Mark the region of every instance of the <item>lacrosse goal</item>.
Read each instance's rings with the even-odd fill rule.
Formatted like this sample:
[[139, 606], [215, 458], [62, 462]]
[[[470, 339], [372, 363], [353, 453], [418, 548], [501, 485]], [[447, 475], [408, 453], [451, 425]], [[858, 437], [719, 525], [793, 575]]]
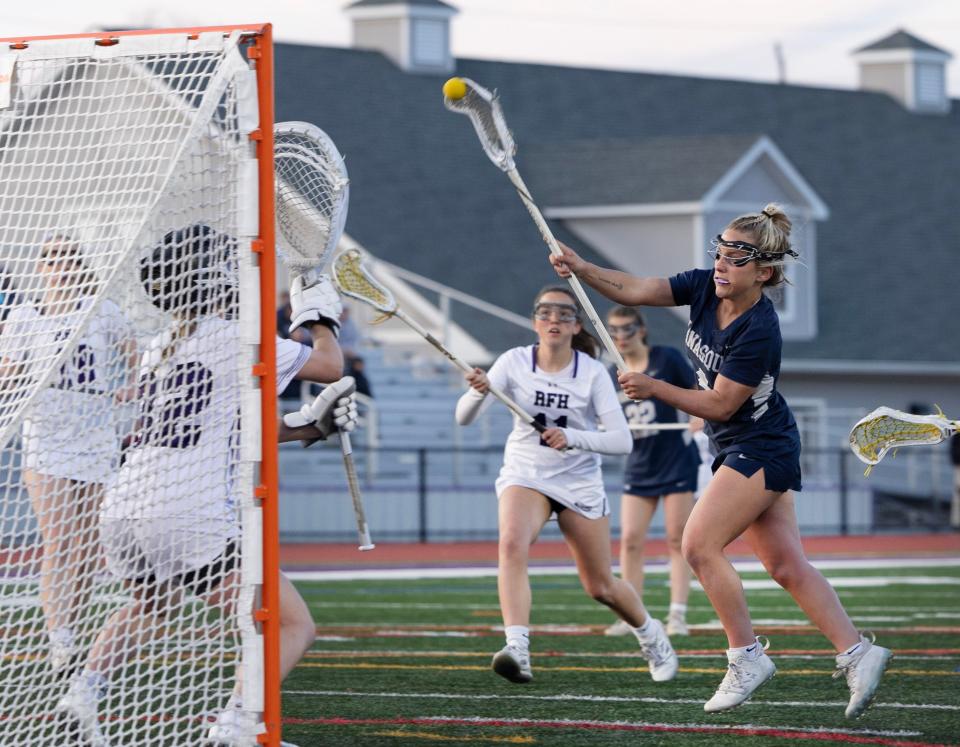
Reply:
[[82, 744], [163, 745], [205, 743], [213, 718], [229, 704], [253, 722], [232, 744], [279, 743], [274, 267], [272, 42], [269, 24], [0, 40], [0, 592], [0, 745], [61, 745], [73, 735]]

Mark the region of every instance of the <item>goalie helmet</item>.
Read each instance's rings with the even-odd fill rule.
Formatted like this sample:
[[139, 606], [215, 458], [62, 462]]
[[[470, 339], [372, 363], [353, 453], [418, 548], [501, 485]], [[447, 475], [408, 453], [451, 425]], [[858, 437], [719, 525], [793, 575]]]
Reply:
[[168, 232], [156, 247], [141, 260], [141, 281], [151, 302], [164, 312], [200, 316], [228, 310], [234, 305], [238, 283], [235, 256], [236, 240], [203, 224], [194, 225]]

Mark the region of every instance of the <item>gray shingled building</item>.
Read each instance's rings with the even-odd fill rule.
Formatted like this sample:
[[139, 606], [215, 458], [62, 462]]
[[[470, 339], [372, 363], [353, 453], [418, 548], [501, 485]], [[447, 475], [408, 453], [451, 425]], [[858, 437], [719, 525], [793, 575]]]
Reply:
[[[348, 234], [376, 256], [445, 285], [524, 315], [537, 288], [554, 280], [540, 236], [505, 176], [487, 160], [468, 121], [443, 109], [440, 85], [453, 73], [498, 90], [518, 145], [517, 165], [559, 237], [596, 261], [641, 274], [668, 274], [708, 262], [707, 242], [732, 216], [773, 200], [784, 203], [796, 221], [796, 242], [806, 264], [790, 273], [794, 284], [779, 297], [785, 342], [782, 390], [805, 419], [807, 445], [824, 445], [827, 413], [847, 414], [882, 403], [901, 408], [935, 403], [960, 413], [960, 293], [960, 218], [954, 188], [960, 174], [960, 108], [946, 96], [945, 65], [950, 55], [902, 31], [854, 52], [862, 73], [859, 91], [451, 58], [448, 24], [456, 9], [437, 1], [389, 3], [363, 0], [347, 8], [354, 20], [354, 49], [280, 44], [277, 50], [277, 118], [313, 121], [328, 131], [345, 155], [352, 181]], [[522, 329], [454, 302], [451, 318], [493, 354], [530, 338]], [[681, 310], [652, 310], [648, 317], [656, 342], [679, 345], [685, 321]]]

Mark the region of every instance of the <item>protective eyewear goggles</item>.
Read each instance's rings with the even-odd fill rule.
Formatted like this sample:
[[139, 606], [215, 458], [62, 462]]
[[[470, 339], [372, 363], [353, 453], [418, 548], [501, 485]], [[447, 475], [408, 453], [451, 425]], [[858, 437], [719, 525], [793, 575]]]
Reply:
[[[770, 262], [782, 260], [785, 255], [795, 258], [800, 255], [789, 247], [783, 254], [764, 252], [758, 247], [750, 243], [742, 241], [728, 241], [723, 239], [719, 233], [715, 238], [710, 241], [712, 248], [707, 253], [716, 260], [721, 259], [725, 262], [736, 267], [742, 267], [753, 261]], [[743, 256], [732, 256], [720, 250], [723, 248], [745, 252]]]
[[631, 337], [639, 330], [641, 325], [635, 322], [632, 322], [628, 324], [620, 325], [608, 324], [607, 329], [612, 337], [623, 338], [627, 338]]
[[554, 319], [560, 322], [570, 323], [578, 320], [578, 314], [577, 307], [571, 304], [549, 303], [538, 303], [535, 307], [533, 313], [534, 318], [538, 320], [547, 321]]

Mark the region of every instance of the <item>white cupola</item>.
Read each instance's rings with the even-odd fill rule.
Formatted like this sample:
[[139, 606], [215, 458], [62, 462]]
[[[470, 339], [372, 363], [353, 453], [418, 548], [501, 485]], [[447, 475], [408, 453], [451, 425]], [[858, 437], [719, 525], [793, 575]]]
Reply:
[[359, 0], [347, 6], [346, 11], [353, 21], [353, 47], [360, 49], [369, 49], [381, 52], [406, 72], [446, 74], [454, 71], [454, 59], [451, 52], [450, 33], [450, 19], [458, 12], [456, 8], [439, 0]]
[[902, 30], [898, 30], [885, 38], [856, 50], [853, 55], [859, 64], [861, 89], [886, 93], [894, 98], [910, 111], [921, 113], [943, 114], [949, 112], [951, 104], [946, 85], [946, 66], [952, 55]]

